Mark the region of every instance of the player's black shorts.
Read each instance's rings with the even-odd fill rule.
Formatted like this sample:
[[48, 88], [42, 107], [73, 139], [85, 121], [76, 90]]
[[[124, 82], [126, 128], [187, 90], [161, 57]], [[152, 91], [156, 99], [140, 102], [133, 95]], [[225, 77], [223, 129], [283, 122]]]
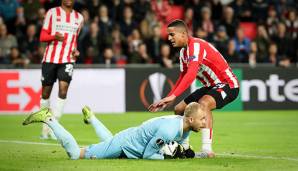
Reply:
[[70, 83], [72, 79], [73, 69], [74, 64], [72, 63], [55, 64], [53, 63], [42, 63], [42, 79], [41, 77], [42, 85], [45, 86], [52, 86], [58, 78], [59, 81], [64, 81], [68, 83]]
[[227, 84], [225, 84], [219, 83], [214, 86], [210, 87], [203, 87], [198, 89], [187, 97], [184, 100], [185, 103], [188, 104], [192, 102], [198, 102], [200, 98], [201, 98], [205, 95], [209, 95], [213, 97], [215, 99], [216, 103], [216, 108], [219, 109], [220, 109], [229, 103], [233, 101], [237, 98], [239, 92], [239, 88], [229, 88], [231, 87]]

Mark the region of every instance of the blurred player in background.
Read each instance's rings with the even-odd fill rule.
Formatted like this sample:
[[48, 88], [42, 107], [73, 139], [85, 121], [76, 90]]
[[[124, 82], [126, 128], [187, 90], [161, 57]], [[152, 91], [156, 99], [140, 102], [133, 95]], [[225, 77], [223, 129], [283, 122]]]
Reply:
[[166, 155], [162, 150], [164, 146], [173, 141], [177, 141], [179, 143], [183, 143], [191, 131], [198, 132], [201, 128], [205, 127], [206, 119], [200, 104], [193, 102], [186, 106], [184, 116], [177, 116], [177, 115], [157, 117], [144, 122], [139, 126], [126, 129], [113, 136], [109, 130], [97, 119], [88, 107], [84, 107], [82, 111], [84, 115], [84, 122], [92, 125], [102, 142], [88, 146], [88, 147], [80, 149], [77, 143], [71, 134], [64, 129], [52, 115], [48, 107], [41, 110], [28, 116], [23, 123], [24, 126], [36, 122], [42, 122], [47, 124], [53, 131], [61, 144], [71, 159], [76, 159], [83, 158], [87, 159], [118, 158], [150, 159], [155, 159], [162, 160], [166, 158], [193, 158], [195, 154], [187, 153], [190, 149], [183, 149], [182, 146], [178, 146], [175, 153], [169, 153], [172, 155]]
[[[73, 71], [73, 67], [77, 57], [79, 56], [79, 52], [80, 51], [76, 50], [77, 46], [77, 42], [79, 33], [83, 23], [83, 16], [79, 13], [73, 9], [74, 0], [62, 0], [61, 6], [54, 8], [50, 9], [47, 13], [45, 17], [40, 37], [40, 42], [47, 42], [47, 45], [42, 62], [42, 95], [40, 103], [41, 108], [50, 106], [50, 102], [49, 100], [53, 86], [57, 79], [59, 80], [59, 92], [55, 107], [53, 113], [56, 118], [60, 118], [64, 108], [65, 102], [67, 95], [68, 88], [72, 78]], [[44, 124], [42, 129], [42, 133], [41, 138], [47, 139], [48, 138], [55, 138], [48, 127]]]
[[183, 116], [186, 105], [192, 102], [197, 102], [203, 106], [203, 110], [206, 115], [207, 122], [206, 124], [206, 128], [202, 129], [202, 153], [197, 153], [197, 157], [214, 157], [215, 155], [212, 149], [212, 137], [213, 133], [212, 130], [213, 124], [212, 109], [220, 109], [237, 98], [239, 90], [239, 82], [224, 58], [214, 46], [202, 39], [192, 37], [188, 35], [187, 27], [182, 20], [175, 20], [169, 24], [167, 29], [168, 35], [168, 39], [173, 47], [180, 47], [180, 75], [174, 87], [168, 95], [168, 96], [149, 106], [149, 111], [154, 112], [161, 110], [170, 104], [190, 86], [196, 78], [201, 82], [204, 86], [191, 94], [177, 105], [175, 107], [175, 114]]

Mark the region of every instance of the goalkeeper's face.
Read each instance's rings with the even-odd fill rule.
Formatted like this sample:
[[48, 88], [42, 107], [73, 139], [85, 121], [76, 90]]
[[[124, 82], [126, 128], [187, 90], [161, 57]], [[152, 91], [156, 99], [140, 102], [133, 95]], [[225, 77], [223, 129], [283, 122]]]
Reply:
[[194, 132], [198, 132], [201, 129], [206, 127], [206, 116], [198, 113], [197, 114], [189, 118], [190, 120], [190, 124], [191, 128]]

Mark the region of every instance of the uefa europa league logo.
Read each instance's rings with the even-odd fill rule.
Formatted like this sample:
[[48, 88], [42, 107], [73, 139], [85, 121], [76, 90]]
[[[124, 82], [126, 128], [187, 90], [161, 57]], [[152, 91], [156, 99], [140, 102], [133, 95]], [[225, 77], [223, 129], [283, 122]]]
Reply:
[[148, 91], [148, 88], [147, 90], [148, 82], [151, 88], [149, 90], [150, 92], [151, 91], [153, 95], [153, 99], [152, 101], [153, 103], [158, 101], [161, 99], [162, 99], [163, 94], [165, 85], [168, 83], [171, 89], [174, 85], [172, 81], [168, 78], [167, 78], [165, 74], [157, 72], [148, 76], [148, 79], [143, 80], [140, 87], [140, 98], [142, 102], [146, 108], [150, 105], [145, 94], [145, 91]]
[[153, 92], [153, 101], [154, 103], [158, 101], [162, 98], [162, 93], [164, 88], [164, 84], [166, 79], [166, 76], [164, 74], [160, 73], [155, 73], [149, 76], [149, 83], [151, 87], [151, 91]]

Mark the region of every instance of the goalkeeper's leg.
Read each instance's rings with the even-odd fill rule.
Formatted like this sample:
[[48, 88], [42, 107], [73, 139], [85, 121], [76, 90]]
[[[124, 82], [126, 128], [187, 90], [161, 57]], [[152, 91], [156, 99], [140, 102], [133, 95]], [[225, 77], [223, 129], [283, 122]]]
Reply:
[[89, 159], [96, 159], [113, 158], [120, 158], [123, 153], [123, 151], [121, 147], [121, 141], [119, 141], [119, 138], [115, 137], [114, 137], [102, 142], [99, 142], [101, 143], [91, 145], [85, 148], [84, 157], [84, 158]]
[[71, 134], [63, 128], [63, 126], [59, 124], [59, 123], [52, 114], [49, 108], [45, 108], [37, 112], [31, 114], [27, 117], [23, 123], [23, 125], [26, 125], [37, 122], [42, 122], [48, 125], [53, 131], [56, 136], [58, 141], [62, 146], [65, 150], [70, 158], [73, 159], [79, 159], [80, 157], [80, 149], [77, 143]]
[[62, 146], [65, 150], [70, 158], [73, 159], [79, 159], [80, 155], [80, 149], [77, 143], [74, 138], [68, 131], [64, 129], [62, 125], [60, 125], [58, 121], [54, 118], [51, 118], [47, 120], [46, 123], [53, 131], [58, 141]]
[[98, 120], [88, 106], [85, 106], [82, 110], [82, 112], [84, 116], [84, 121], [87, 125], [88, 124], [90, 123], [94, 128], [97, 135], [101, 141], [105, 141], [112, 138], [113, 137], [112, 133], [108, 130], [102, 122]]

